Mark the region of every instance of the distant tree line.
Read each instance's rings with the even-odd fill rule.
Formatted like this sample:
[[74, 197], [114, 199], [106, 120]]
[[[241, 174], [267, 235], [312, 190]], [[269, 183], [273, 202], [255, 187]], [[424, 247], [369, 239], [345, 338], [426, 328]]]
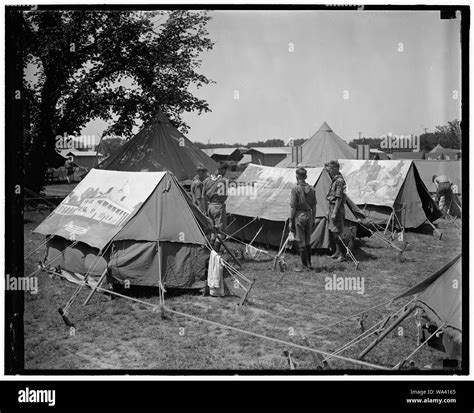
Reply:
[[[461, 142], [462, 138], [461, 127], [461, 122], [456, 119], [452, 121], [449, 121], [447, 125], [436, 126], [435, 131], [434, 132], [426, 133], [420, 135], [420, 150], [426, 152], [431, 151], [438, 143], [445, 148], [457, 149], [461, 149]], [[356, 148], [358, 144], [366, 144], [370, 146], [370, 148], [380, 148], [381, 138], [358, 138], [348, 142], [351, 147]]]
[[[223, 143], [210, 143], [194, 142], [195, 145], [201, 149], [225, 148], [242, 147], [250, 148], [253, 147], [279, 147], [288, 146], [288, 143], [281, 139], [270, 139], [263, 141], [261, 140], [253, 142], [250, 142], [244, 145], [240, 143], [229, 144]], [[307, 139], [302, 138], [293, 140], [293, 145], [298, 146], [303, 144]]]

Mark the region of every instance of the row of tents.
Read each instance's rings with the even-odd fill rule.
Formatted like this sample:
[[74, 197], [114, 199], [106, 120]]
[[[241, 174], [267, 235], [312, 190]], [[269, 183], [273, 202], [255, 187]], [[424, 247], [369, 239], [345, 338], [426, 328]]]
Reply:
[[[162, 281], [171, 286], [188, 287], [194, 285], [192, 280], [206, 272], [199, 253], [206, 245], [205, 233], [210, 230], [207, 218], [195, 207], [175, 176], [168, 172], [138, 172], [92, 169], [88, 174], [35, 231], [51, 238], [48, 242], [48, 263], [79, 273], [101, 274], [109, 261], [113, 263], [112, 276], [129, 280], [134, 269], [145, 268], [136, 279], [137, 284], [154, 285], [161, 280], [156, 278], [157, 252], [161, 249]], [[342, 172], [348, 183], [346, 210], [346, 231], [355, 238], [370, 235], [361, 224], [367, 217], [381, 226], [396, 218], [400, 230], [420, 227], [424, 222], [437, 220], [441, 214], [420, 178], [414, 163], [410, 161], [371, 161], [341, 160]], [[227, 209], [232, 221], [228, 231], [240, 239], [275, 246], [280, 246], [288, 216], [290, 192], [295, 182], [294, 169], [267, 167], [250, 164], [237, 181], [234, 190], [229, 190]], [[318, 224], [313, 232], [312, 241], [313, 248], [328, 248], [326, 197], [331, 180], [324, 168], [308, 168], [308, 183], [316, 189]], [[132, 266], [130, 271], [121, 264]]]
[[[216, 162], [181, 133], [177, 129], [162, 112], [158, 111], [157, 115], [149, 122], [145, 124], [139, 132], [114, 153], [99, 164], [98, 169], [122, 171], [144, 171], [153, 172], [166, 170], [172, 172], [180, 183], [187, 185], [196, 173], [196, 169], [199, 164], [206, 166], [210, 171], [214, 171], [217, 166]], [[356, 151], [337, 135], [327, 123], [325, 121], [315, 134], [302, 145], [302, 158], [300, 164], [306, 167], [322, 167], [327, 161], [335, 159], [343, 159], [348, 160], [356, 158]], [[433, 175], [447, 175], [453, 183], [455, 193], [461, 193], [462, 184], [461, 177], [461, 161], [433, 161], [415, 160], [418, 171], [425, 185], [431, 193], [436, 191], [432, 179]], [[281, 169], [293, 166], [290, 155], [276, 166]]]
[[[34, 231], [46, 236], [47, 251], [45, 264], [78, 279], [107, 274], [109, 282], [166, 288], [203, 288], [207, 276], [207, 263], [211, 249], [207, 240], [211, 229], [207, 219], [193, 203], [181, 184], [194, 175], [197, 164], [204, 164], [212, 171], [217, 165], [186, 138], [161, 113], [116, 153], [90, 172], [46, 219]], [[380, 225], [396, 218], [401, 229], [417, 228], [424, 223], [434, 221], [441, 216], [422, 178], [417, 163], [408, 160], [390, 161], [362, 161], [344, 158], [339, 160], [347, 185], [346, 223], [345, 231], [352, 236], [361, 237], [371, 235], [362, 224], [367, 219]], [[280, 245], [289, 211], [290, 190], [295, 183], [294, 169], [283, 167], [267, 167], [250, 164], [239, 178], [229, 196], [227, 206], [232, 222], [228, 232], [241, 239], [276, 246]], [[330, 177], [322, 166], [308, 167], [308, 181], [316, 190], [318, 223], [312, 236], [313, 248], [328, 248], [326, 195], [330, 184]], [[455, 271], [451, 268], [424, 286], [434, 301], [427, 304], [443, 320], [448, 319], [456, 331], [460, 330], [460, 310], [455, 297], [447, 302], [440, 291], [458, 270], [460, 264], [456, 262]], [[444, 314], [449, 306], [457, 309], [453, 322], [452, 312]], [[331, 131], [324, 129], [325, 139], [331, 143]], [[330, 150], [322, 154], [334, 159], [336, 152]]]
[[[139, 133], [95, 169], [66, 197], [58, 208], [37, 228], [38, 232], [50, 237], [51, 260], [55, 252], [67, 250], [68, 254], [62, 256], [61, 268], [83, 273], [90, 269], [89, 261], [100, 255], [101, 259], [92, 271], [100, 274], [108, 259], [103, 249], [113, 241], [113, 246], [106, 253], [125, 254], [129, 262], [141, 263], [138, 256], [158, 250], [157, 243], [161, 242], [164, 250], [171, 247], [168, 243], [180, 243], [183, 252], [169, 252], [176, 255], [176, 262], [171, 262], [166, 252], [160, 264], [170, 267], [163, 273], [182, 280], [169, 284], [190, 286], [189, 274], [203, 265], [193, 265], [192, 260], [198, 257], [196, 246], [203, 247], [206, 241], [197, 231], [197, 224], [201, 232], [209, 231], [207, 219], [192, 203], [180, 184], [184, 182], [194, 174], [198, 164], [205, 164], [211, 171], [216, 168], [216, 163], [178, 131], [160, 111]], [[359, 237], [368, 235], [367, 230], [359, 224], [367, 218], [380, 226], [394, 220], [399, 230], [416, 228], [427, 222], [433, 222], [441, 215], [419, 173], [417, 164], [409, 160], [387, 161], [366, 161], [340, 158], [341, 170], [347, 182], [346, 229], [349, 234]], [[272, 246], [280, 245], [288, 212], [290, 191], [295, 182], [294, 169], [250, 164], [237, 180], [234, 194], [230, 191], [226, 210], [232, 215], [229, 233], [237, 231], [236, 237]], [[312, 238], [313, 248], [327, 248], [328, 242], [326, 227], [327, 204], [325, 199], [331, 180], [322, 166], [308, 168], [308, 183], [315, 187], [318, 205], [316, 214], [319, 221]], [[316, 151], [328, 160], [350, 147], [324, 123], [315, 137], [305, 143], [309, 152]], [[195, 246], [192, 250], [183, 247], [189, 244]], [[115, 254], [113, 262], [120, 263]], [[153, 268], [148, 261], [145, 268]], [[67, 248], [68, 242], [75, 245]]]
[[[339, 160], [342, 174], [346, 180], [347, 186], [346, 223], [347, 230], [359, 237], [367, 234], [358, 223], [366, 217], [378, 225], [386, 225], [389, 221], [395, 220], [399, 230], [417, 228], [427, 222], [432, 222], [439, 218], [441, 214], [423, 182], [414, 163], [408, 160], [389, 161]], [[275, 246], [280, 244], [283, 229], [288, 217], [290, 192], [295, 183], [295, 169], [270, 167], [250, 164], [237, 181], [235, 192], [230, 194], [227, 206], [227, 211], [235, 217], [230, 231], [237, 231], [242, 228], [237, 234], [245, 240], [250, 240], [259, 231], [256, 241]], [[308, 174], [307, 183], [315, 187], [317, 203], [317, 218], [324, 222], [328, 213], [326, 197], [331, 179], [323, 167], [307, 169]], [[320, 232], [324, 225], [318, 226], [312, 235], [312, 248], [327, 248], [327, 235], [322, 236]]]

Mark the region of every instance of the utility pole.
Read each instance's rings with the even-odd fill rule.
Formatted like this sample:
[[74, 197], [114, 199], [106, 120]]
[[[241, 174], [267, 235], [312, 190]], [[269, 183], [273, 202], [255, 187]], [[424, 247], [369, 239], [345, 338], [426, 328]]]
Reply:
[[426, 136], [427, 132], [428, 128], [423, 128]]

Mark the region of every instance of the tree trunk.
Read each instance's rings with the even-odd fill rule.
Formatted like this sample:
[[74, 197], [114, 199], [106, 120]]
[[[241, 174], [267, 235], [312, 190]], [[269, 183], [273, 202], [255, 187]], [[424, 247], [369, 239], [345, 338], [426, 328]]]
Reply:
[[42, 92], [42, 101], [40, 107], [40, 119], [38, 133], [33, 136], [33, 141], [31, 150], [29, 150], [25, 164], [25, 186], [38, 193], [41, 192], [44, 186], [46, 171], [55, 155], [55, 133], [54, 133], [51, 119], [53, 119], [55, 102], [52, 96], [54, 92], [52, 83], [46, 80]]

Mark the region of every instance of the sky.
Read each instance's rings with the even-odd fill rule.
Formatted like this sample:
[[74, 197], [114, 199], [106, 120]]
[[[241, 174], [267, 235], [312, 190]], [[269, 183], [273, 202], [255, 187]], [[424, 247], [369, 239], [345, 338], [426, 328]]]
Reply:
[[[206, 100], [213, 111], [201, 114], [187, 113], [182, 117], [191, 128], [187, 135], [192, 141], [246, 144], [250, 141], [272, 139], [309, 138], [325, 120], [338, 135], [347, 141], [357, 138], [360, 131], [364, 137], [379, 137], [390, 132], [394, 134], [420, 134], [456, 118], [460, 119], [461, 58], [460, 37], [460, 19], [441, 20], [438, 12], [424, 11], [396, 12], [338, 11], [217, 11], [211, 13], [212, 19], [208, 25], [209, 36], [215, 43], [213, 50], [202, 54], [201, 72], [217, 83], [192, 90], [195, 95]], [[100, 122], [92, 122], [83, 130], [83, 134], [100, 134], [105, 126]], [[458, 91], [458, 99], [453, 99], [454, 91]]]

